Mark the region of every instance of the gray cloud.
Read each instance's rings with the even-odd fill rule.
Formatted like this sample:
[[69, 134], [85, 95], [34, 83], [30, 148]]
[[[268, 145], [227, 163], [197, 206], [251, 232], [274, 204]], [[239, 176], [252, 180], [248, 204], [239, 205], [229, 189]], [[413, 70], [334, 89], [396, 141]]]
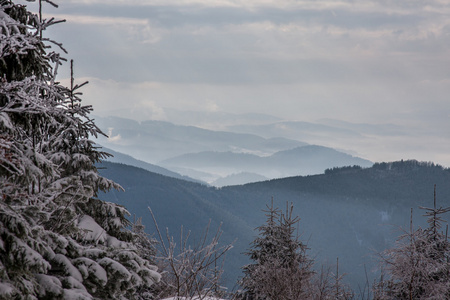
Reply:
[[[435, 138], [432, 143], [447, 144], [442, 142], [448, 135], [450, 107], [447, 97], [450, 93], [450, 4], [446, 1], [387, 1], [383, 0], [359, 1], [227, 0], [217, 1], [195, 0], [135, 0], [121, 1], [65, 0], [57, 10], [47, 9], [49, 15], [56, 14], [68, 20], [67, 24], [58, 26], [48, 32], [51, 37], [63, 42], [70, 52], [69, 57], [75, 59], [77, 76], [91, 78], [92, 83], [85, 93], [86, 101], [93, 104], [96, 110], [133, 110], [132, 116], [164, 118], [164, 108], [199, 110], [215, 109], [234, 113], [258, 112], [274, 114], [280, 117], [299, 120], [330, 118], [354, 122], [391, 123], [411, 128], [408, 137], [416, 149], [430, 149], [414, 139], [420, 130]], [[432, 155], [444, 161], [445, 154], [436, 153]], [[68, 72], [61, 70], [61, 77], [68, 77]], [[399, 144], [385, 139], [386, 144]], [[335, 145], [341, 148], [351, 148], [344, 145]], [[406, 136], [402, 143], [407, 148]], [[446, 161], [450, 165], [450, 156]]]

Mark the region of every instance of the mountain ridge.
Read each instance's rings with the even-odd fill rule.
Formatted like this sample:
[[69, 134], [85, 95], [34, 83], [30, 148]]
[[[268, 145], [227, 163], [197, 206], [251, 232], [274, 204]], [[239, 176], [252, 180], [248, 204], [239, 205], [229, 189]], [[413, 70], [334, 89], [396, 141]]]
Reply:
[[206, 184], [200, 180], [192, 178], [188, 176], [185, 176], [162, 167], [157, 165], [148, 163], [144, 161], [136, 159], [129, 155], [98, 145], [103, 151], [108, 153], [113, 156], [106, 158], [106, 161], [123, 164], [140, 168], [144, 169], [148, 171], [170, 177], [199, 183]]
[[160, 165], [170, 169], [176, 167], [206, 172], [229, 173], [227, 174], [243, 172], [258, 174], [268, 178], [278, 178], [299, 175], [307, 175], [323, 173], [325, 169], [350, 165], [360, 165], [364, 167], [370, 167], [373, 163], [367, 160], [344, 153], [331, 148], [314, 145], [307, 145], [286, 150], [279, 151], [271, 155], [265, 156], [259, 156], [254, 154], [246, 153], [207, 151], [196, 153], [189, 153], [185, 154], [159, 162]]
[[128, 119], [116, 117], [96, 117], [96, 123], [99, 128], [108, 133], [109, 138], [99, 136], [98, 143], [103, 145], [116, 151], [126, 153], [136, 158], [150, 163], [154, 163], [172, 157], [186, 153], [190, 153], [204, 151], [236, 151], [260, 153], [265, 154], [300, 146], [306, 145], [306, 143], [296, 140], [283, 138], [264, 138], [258, 135], [225, 131], [215, 131], [192, 126], [179, 125], [164, 121], [158, 121], [150, 120], [139, 122]]

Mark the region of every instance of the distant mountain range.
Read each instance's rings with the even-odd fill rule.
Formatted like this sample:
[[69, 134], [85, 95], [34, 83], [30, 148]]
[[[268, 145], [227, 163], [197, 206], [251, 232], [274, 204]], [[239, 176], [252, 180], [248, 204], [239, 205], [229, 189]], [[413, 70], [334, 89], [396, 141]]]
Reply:
[[[113, 151], [116, 157], [109, 160], [145, 168], [150, 171], [177, 178], [201, 181], [220, 186], [227, 184], [227, 180], [219, 180], [226, 177], [231, 184], [245, 184], [251, 180], [279, 178], [289, 176], [318, 174], [329, 168], [349, 165], [372, 166], [371, 162], [330, 148], [307, 144], [297, 140], [282, 138], [264, 138], [258, 135], [208, 130], [196, 127], [176, 125], [168, 122], [156, 121], [137, 122], [132, 120], [114, 117], [96, 119], [98, 126], [108, 134], [110, 138], [100, 137], [97, 142]], [[241, 173], [248, 175], [235, 176]], [[255, 175], [250, 178], [250, 173]]]
[[174, 123], [188, 125], [216, 130], [224, 130], [228, 131], [226, 128], [231, 125], [240, 124], [248, 124], [257, 125], [278, 122], [283, 120], [272, 115], [254, 113], [234, 114], [221, 111], [184, 111], [168, 108], [164, 108], [164, 114], [167, 121]]
[[193, 153], [205, 151], [217, 151], [221, 152], [228, 151], [246, 153], [251, 153], [259, 155], [267, 155], [280, 151], [306, 145], [306, 143], [290, 139], [280, 138], [264, 138], [257, 135], [219, 131], [208, 130], [192, 126], [184, 126], [162, 121], [147, 121], [139, 122], [128, 119], [113, 117], [96, 117], [96, 123], [104, 132], [108, 134], [109, 138], [99, 137], [97, 141], [99, 144], [117, 151], [128, 154], [138, 159], [151, 163], [156, 163], [162, 160], [188, 153]]
[[247, 250], [256, 233], [253, 229], [263, 224], [265, 217], [262, 211], [273, 196], [276, 207], [284, 208], [287, 202], [294, 204], [295, 212], [301, 219], [299, 230], [303, 241], [307, 242], [310, 255], [316, 259], [317, 267], [324, 262], [333, 264], [338, 256], [340, 272], [347, 273], [347, 280], [355, 289], [364, 288], [366, 271], [370, 281], [377, 275], [376, 253], [392, 245], [401, 231], [395, 231], [400, 225], [409, 228], [410, 209], [414, 207], [413, 226], [426, 226], [426, 222], [417, 206], [433, 206], [433, 186], [437, 183], [437, 204], [442, 207], [450, 206], [450, 170], [430, 163], [420, 163], [416, 161], [400, 161], [389, 163], [377, 163], [368, 169], [355, 166], [328, 169], [324, 174], [308, 176], [298, 176], [243, 185], [217, 188], [153, 173], [139, 168], [108, 162], [102, 163], [100, 173], [125, 187], [125, 192], [114, 191], [100, 196], [100, 198], [121, 204], [128, 208], [132, 214], [143, 217], [144, 224], [150, 234], [156, 232], [146, 207], [150, 206], [154, 212], [161, 228], [168, 228], [171, 234], [177, 235], [181, 226], [192, 231], [192, 240], [197, 240], [207, 222], [211, 218], [213, 230], [223, 221], [222, 229], [224, 232], [222, 242], [229, 243], [237, 239], [235, 246], [228, 255], [226, 269], [227, 286], [232, 287], [247, 259], [242, 253]]
[[158, 164], [169, 169], [179, 170], [183, 173], [182, 169], [188, 174], [186, 170], [193, 170], [216, 174], [229, 174], [243, 172], [258, 174], [268, 178], [277, 178], [300, 175], [309, 175], [322, 173], [328, 168], [352, 165], [358, 165], [364, 167], [372, 166], [372, 162], [343, 153], [330, 148], [312, 145], [308, 145], [288, 150], [280, 151], [268, 156], [263, 157], [251, 154], [244, 153], [224, 152], [216, 152], [208, 151], [197, 153], [184, 154], [180, 156], [165, 160]]

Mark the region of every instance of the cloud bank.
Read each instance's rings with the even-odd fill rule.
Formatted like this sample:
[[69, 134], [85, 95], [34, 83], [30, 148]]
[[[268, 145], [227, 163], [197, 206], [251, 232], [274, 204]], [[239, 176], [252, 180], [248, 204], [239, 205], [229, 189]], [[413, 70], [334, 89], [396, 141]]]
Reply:
[[[91, 78], [91, 86], [85, 90], [85, 100], [94, 105], [96, 111], [127, 111], [137, 119], [153, 118], [166, 119], [165, 109], [243, 113], [265, 113], [291, 120], [316, 121], [323, 118], [343, 120], [356, 123], [388, 123], [410, 128], [408, 139], [402, 140], [402, 144], [421, 149], [450, 167], [450, 158], [440, 145], [447, 144], [450, 112], [450, 55], [450, 2], [441, 0], [419, 1], [388, 1], [384, 0], [350, 1], [228, 0], [129, 0], [125, 1], [65, 0], [56, 11], [48, 8], [46, 13], [66, 19], [67, 23], [49, 30], [48, 34], [64, 43], [76, 63], [76, 75]], [[382, 139], [377, 141], [391, 151], [392, 140]], [[375, 155], [389, 159], [387, 150], [385, 155]], [[59, 75], [68, 77], [67, 72]]]

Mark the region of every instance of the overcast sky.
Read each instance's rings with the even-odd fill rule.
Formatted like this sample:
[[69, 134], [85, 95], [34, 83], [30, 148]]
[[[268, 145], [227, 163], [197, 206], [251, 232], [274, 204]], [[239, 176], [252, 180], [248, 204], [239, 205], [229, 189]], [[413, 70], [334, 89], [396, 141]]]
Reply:
[[[62, 42], [69, 51], [67, 57], [75, 59], [75, 71], [80, 80], [87, 79], [91, 83], [85, 90], [85, 101], [94, 105], [95, 112], [102, 115], [114, 114], [139, 119], [165, 119], [168, 107], [184, 110], [271, 114], [285, 119], [315, 122], [324, 119], [335, 119], [354, 123], [393, 124], [408, 128], [409, 145], [404, 135], [401, 144], [406, 158], [430, 160], [450, 166], [450, 121], [450, 1], [446, 0], [354, 0], [331, 1], [255, 0], [63, 0], [58, 9], [45, 8], [46, 14], [66, 19], [67, 23], [51, 28], [47, 34]], [[401, 158], [388, 154], [399, 151], [389, 147], [396, 139], [377, 139], [378, 147], [375, 154], [361, 149], [367, 159], [384, 160]], [[343, 148], [358, 150], [357, 140], [354, 145], [339, 145]], [[59, 75], [67, 79], [67, 72]]]

